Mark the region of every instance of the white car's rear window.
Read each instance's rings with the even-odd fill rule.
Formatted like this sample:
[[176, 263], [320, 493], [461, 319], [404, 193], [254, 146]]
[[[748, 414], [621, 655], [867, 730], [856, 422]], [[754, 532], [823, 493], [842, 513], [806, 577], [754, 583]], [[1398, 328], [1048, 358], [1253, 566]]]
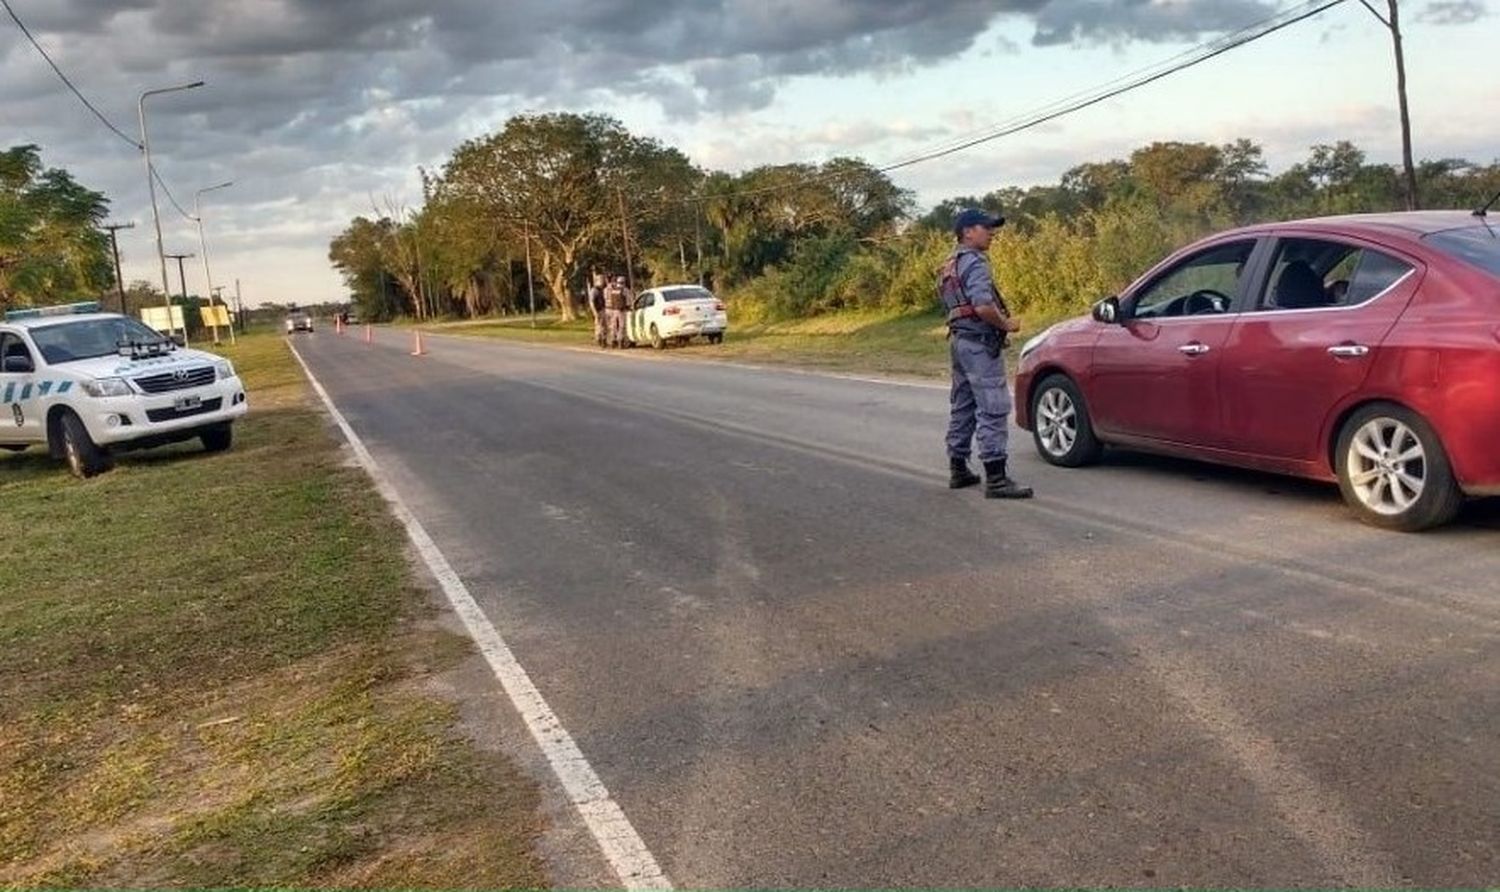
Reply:
[[692, 287], [690, 288], [681, 288], [667, 289], [662, 292], [665, 301], [672, 302], [691, 300], [716, 300], [715, 296], [707, 290], [702, 288]]

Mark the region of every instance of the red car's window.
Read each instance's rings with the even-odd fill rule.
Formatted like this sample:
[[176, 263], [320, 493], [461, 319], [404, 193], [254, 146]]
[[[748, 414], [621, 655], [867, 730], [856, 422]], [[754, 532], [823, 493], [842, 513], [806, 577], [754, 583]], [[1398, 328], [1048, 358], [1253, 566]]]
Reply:
[[1134, 298], [1132, 318], [1145, 319], [1215, 314], [1227, 312], [1239, 289], [1240, 281], [1255, 244], [1252, 240], [1219, 245], [1185, 259], [1156, 279]]
[[1260, 310], [1300, 310], [1358, 306], [1382, 294], [1413, 270], [1410, 264], [1382, 252], [1332, 240], [1305, 238], [1286, 238], [1279, 241], [1266, 289], [1257, 305]]
[[1500, 234], [1486, 225], [1433, 233], [1425, 237], [1424, 241], [1451, 256], [1500, 277]]

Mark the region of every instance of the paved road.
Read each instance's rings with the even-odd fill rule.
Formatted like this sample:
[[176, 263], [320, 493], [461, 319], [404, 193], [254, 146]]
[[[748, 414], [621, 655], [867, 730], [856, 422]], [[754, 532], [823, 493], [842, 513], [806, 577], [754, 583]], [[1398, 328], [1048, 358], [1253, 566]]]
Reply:
[[1067, 472], [1043, 466], [1023, 440], [1014, 471], [1041, 494], [1033, 504], [1000, 504], [944, 489], [943, 393], [924, 387], [450, 338], [430, 338], [431, 356], [413, 360], [398, 332], [380, 332], [373, 347], [325, 333], [297, 341], [303, 355], [501, 630], [673, 881], [684, 887], [924, 885], [1477, 886], [1500, 878], [1500, 507], [1477, 504], [1451, 529], [1418, 537], [1383, 533], [1351, 521], [1331, 488], [1161, 459], [1116, 456], [1099, 468]]

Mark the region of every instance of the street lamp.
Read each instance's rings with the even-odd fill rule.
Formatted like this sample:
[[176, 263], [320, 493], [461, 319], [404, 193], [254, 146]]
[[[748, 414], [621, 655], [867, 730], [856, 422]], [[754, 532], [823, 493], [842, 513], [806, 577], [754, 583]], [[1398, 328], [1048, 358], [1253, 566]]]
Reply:
[[[197, 225], [200, 244], [200, 252], [203, 259], [211, 307], [212, 308], [216, 290], [212, 279], [201, 209], [201, 198], [206, 193], [227, 188], [234, 185], [234, 181], [227, 181], [216, 185], [197, 190], [194, 201], [194, 218]], [[230, 326], [232, 344], [236, 342], [233, 326]], [[217, 324], [214, 328], [214, 340], [218, 342]]]
[[[155, 187], [155, 176], [151, 158], [145, 106], [146, 99], [151, 96], [192, 89], [204, 86], [204, 82], [200, 80], [192, 83], [146, 91], [139, 96], [138, 108], [141, 137], [141, 147], [145, 161], [147, 179], [154, 224], [156, 245], [160, 266], [164, 297], [168, 315], [167, 324], [174, 333], [176, 328], [172, 325], [170, 289], [158, 206]], [[184, 343], [188, 338], [184, 323], [183, 335]]]

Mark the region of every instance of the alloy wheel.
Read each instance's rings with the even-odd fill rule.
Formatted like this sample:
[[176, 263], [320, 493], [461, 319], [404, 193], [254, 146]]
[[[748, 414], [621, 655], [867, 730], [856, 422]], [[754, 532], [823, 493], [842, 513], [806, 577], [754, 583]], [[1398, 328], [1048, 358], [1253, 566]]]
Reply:
[[1421, 440], [1409, 426], [1393, 418], [1377, 417], [1360, 427], [1350, 442], [1347, 459], [1349, 481], [1355, 495], [1366, 508], [1383, 516], [1396, 516], [1408, 511], [1418, 502], [1427, 486], [1427, 456]]
[[1077, 408], [1069, 394], [1060, 387], [1053, 387], [1045, 392], [1037, 402], [1037, 419], [1038, 431], [1043, 448], [1053, 456], [1064, 456], [1073, 448], [1078, 436], [1078, 415]]

